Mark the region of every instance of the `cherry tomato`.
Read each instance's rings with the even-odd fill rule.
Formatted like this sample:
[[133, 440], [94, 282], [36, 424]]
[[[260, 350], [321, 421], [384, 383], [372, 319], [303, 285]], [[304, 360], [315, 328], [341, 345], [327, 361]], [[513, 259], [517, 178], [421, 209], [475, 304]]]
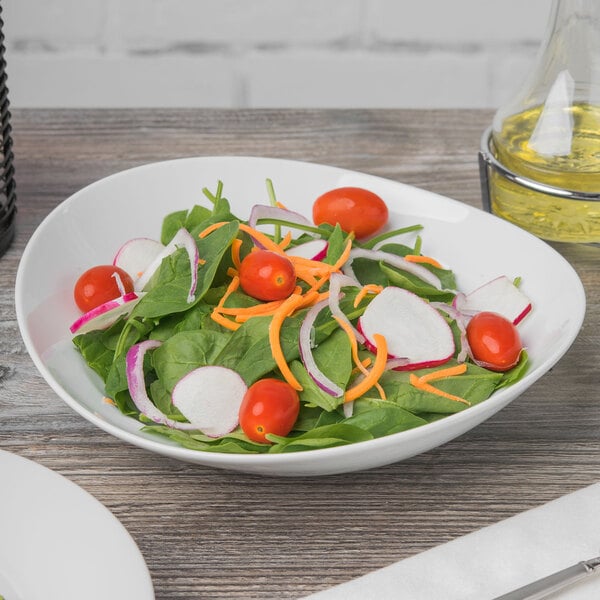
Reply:
[[250, 386], [243, 399], [239, 414], [240, 425], [243, 431], [251, 440], [262, 443], [268, 443], [265, 435], [271, 433], [282, 436], [286, 435], [291, 431], [298, 416], [300, 406], [298, 394], [287, 382], [272, 378], [268, 378], [257, 381]]
[[[123, 295], [123, 293], [129, 293], [133, 291], [134, 287], [132, 278], [121, 268], [111, 265], [99, 265], [91, 268], [82, 274], [77, 281], [74, 288], [74, 299], [79, 309], [85, 313], [102, 304]], [[120, 290], [118, 278], [119, 277], [124, 291]]]
[[292, 293], [296, 285], [295, 269], [291, 261], [286, 257], [271, 251], [263, 250], [255, 250], [247, 255], [242, 261], [239, 269], [240, 285], [245, 293], [259, 300], [270, 301], [285, 299]]
[[388, 209], [383, 200], [377, 195], [365, 189], [356, 187], [341, 187], [329, 191], [318, 197], [313, 206], [313, 221], [318, 225], [326, 223], [336, 226], [337, 222], [345, 232], [354, 232], [357, 240], [374, 234], [384, 226], [388, 219]]
[[522, 350], [522, 343], [516, 327], [512, 322], [501, 315], [496, 313], [484, 311], [476, 314], [469, 322], [467, 326], [467, 339], [475, 359], [483, 364], [486, 368], [496, 371], [506, 371], [517, 364]]

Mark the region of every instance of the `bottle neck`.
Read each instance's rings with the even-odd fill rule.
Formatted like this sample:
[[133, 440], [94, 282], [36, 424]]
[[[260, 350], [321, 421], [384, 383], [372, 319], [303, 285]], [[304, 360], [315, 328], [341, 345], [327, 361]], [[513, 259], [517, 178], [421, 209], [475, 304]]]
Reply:
[[574, 95], [583, 101], [600, 103], [600, 0], [553, 0], [548, 27], [538, 60], [537, 70], [556, 76], [563, 73], [574, 81]]

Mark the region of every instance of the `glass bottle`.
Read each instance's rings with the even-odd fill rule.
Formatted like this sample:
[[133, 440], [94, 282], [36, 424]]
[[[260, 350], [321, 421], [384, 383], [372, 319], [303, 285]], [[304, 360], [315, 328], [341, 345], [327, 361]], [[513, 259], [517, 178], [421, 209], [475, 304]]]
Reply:
[[[547, 240], [592, 243], [600, 243], [600, 0], [553, 0], [548, 27], [534, 67], [521, 89], [513, 99], [497, 111], [493, 121], [489, 149], [503, 169], [491, 171], [489, 181], [491, 211]], [[505, 177], [507, 171], [513, 176]]]

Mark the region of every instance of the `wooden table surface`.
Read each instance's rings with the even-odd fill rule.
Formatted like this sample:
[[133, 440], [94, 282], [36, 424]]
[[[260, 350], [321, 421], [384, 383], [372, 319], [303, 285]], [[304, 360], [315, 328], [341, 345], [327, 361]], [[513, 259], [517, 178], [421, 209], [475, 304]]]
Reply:
[[144, 163], [194, 155], [252, 155], [290, 158], [350, 168], [408, 183], [478, 206], [481, 202], [476, 155], [481, 133], [491, 119], [490, 111], [462, 110], [416, 111], [392, 110], [13, 110], [19, 212], [17, 238], [0, 262], [0, 448], [39, 462], [77, 483], [109, 508], [134, 537], [149, 567], [158, 599], [297, 598], [377, 569], [600, 480], [600, 247], [553, 245], [574, 265], [586, 288], [588, 307], [582, 331], [565, 357], [524, 395], [485, 423], [450, 443], [404, 462], [364, 472], [320, 478], [282, 479], [240, 474], [181, 463], [129, 445], [96, 428], [70, 409], [39, 376], [21, 340], [14, 309], [14, 281], [20, 257], [32, 232], [52, 208], [81, 187], [114, 172]]

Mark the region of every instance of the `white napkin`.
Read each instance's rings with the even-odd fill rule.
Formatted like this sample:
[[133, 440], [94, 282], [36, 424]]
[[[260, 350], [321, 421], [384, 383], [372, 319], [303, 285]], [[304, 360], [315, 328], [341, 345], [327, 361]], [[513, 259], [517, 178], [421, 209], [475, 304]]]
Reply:
[[[600, 483], [598, 483], [464, 536], [361, 577], [307, 597], [303, 600], [488, 600], [574, 564], [600, 555]], [[600, 573], [595, 573], [554, 597], [563, 600], [600, 600]]]

